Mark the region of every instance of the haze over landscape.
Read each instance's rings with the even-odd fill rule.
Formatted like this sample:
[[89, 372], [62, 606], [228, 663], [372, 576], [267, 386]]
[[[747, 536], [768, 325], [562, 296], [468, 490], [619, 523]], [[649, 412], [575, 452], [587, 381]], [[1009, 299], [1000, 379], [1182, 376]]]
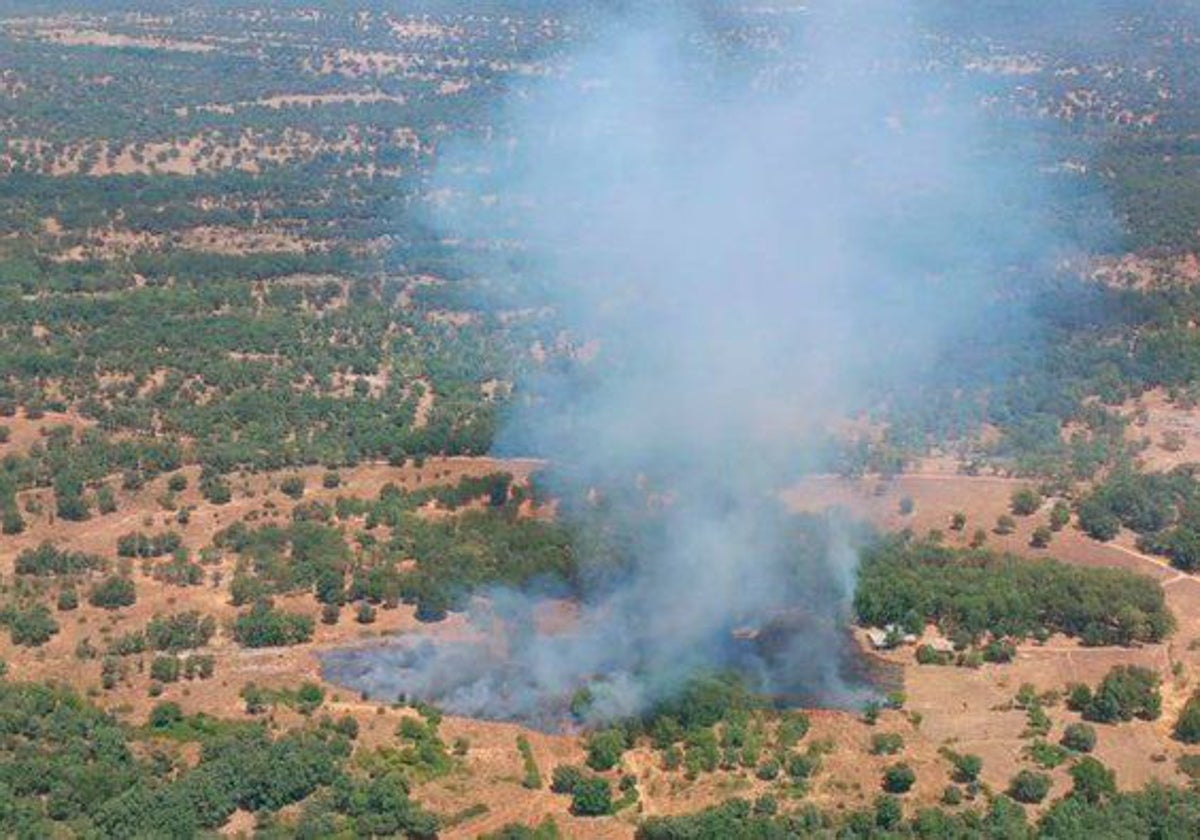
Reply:
[[938, 1], [739, 4], [702, 0], [639, 5], [559, 0], [457, 2], [13, 0], [0, 10], [0, 833], [13, 836], [246, 837], [1188, 837], [1200, 834], [1200, 585], [1200, 313], [1197, 11], [1190, 2], [1130, 0], [1070, 9], [1018, 0], [985, 6]]

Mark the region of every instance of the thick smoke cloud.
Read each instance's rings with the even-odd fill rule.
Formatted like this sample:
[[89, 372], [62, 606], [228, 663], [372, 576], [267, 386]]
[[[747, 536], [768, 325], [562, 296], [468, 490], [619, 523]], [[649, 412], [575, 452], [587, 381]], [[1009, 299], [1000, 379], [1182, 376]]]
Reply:
[[[532, 617], [533, 594], [495, 592], [478, 624], [490, 630], [488, 644], [450, 644], [408, 639], [384, 651], [350, 652], [329, 661], [335, 675], [382, 695], [436, 696], [451, 712], [532, 719], [593, 680], [597, 719], [638, 712], [702, 669], [742, 667], [761, 688], [837, 702], [857, 696], [839, 653], [855, 562], [854, 538], [836, 527], [802, 544], [776, 501], [778, 489], [798, 475], [811, 444], [835, 420], [945, 364], [956, 344], [989, 327], [982, 315], [1058, 252], [1044, 232], [1036, 161], [1005, 159], [975, 120], [975, 100], [958, 79], [928, 73], [907, 4], [848, 2], [809, 11], [786, 7], [746, 18], [712, 5], [654, 4], [656, 11], [614, 13], [594, 29], [563, 71], [507, 102], [491, 140], [444, 149], [437, 187], [444, 203], [437, 221], [448, 237], [471, 243], [519, 243], [517, 252], [481, 246], [475, 274], [537, 292], [566, 326], [573, 356], [518, 384], [518, 404], [502, 434], [501, 453], [548, 458], [568, 517], [574, 509], [636, 536], [624, 574], [598, 585], [569, 633], [539, 634]], [[772, 623], [789, 629], [774, 651], [744, 639]], [[653, 530], [640, 520], [649, 508]]]

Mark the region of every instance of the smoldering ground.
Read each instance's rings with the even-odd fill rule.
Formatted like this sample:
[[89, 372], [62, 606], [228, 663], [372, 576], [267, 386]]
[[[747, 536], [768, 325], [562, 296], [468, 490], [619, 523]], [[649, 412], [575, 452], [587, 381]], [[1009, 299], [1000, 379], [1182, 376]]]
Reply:
[[[853, 702], [863, 689], [846, 670], [844, 630], [855, 565], [854, 537], [842, 526], [792, 522], [779, 509], [777, 491], [804, 466], [811, 442], [833, 421], [893, 390], [914, 387], [988, 327], [996, 303], [1059, 256], [1063, 244], [1049, 238], [1037, 161], [1010, 158], [976, 120], [976, 100], [960, 81], [928, 71], [909, 5], [848, 2], [755, 15], [710, 4], [658, 3], [652, 12], [612, 11], [550, 78], [509, 98], [488, 140], [443, 148], [435, 190], [444, 197], [435, 222], [447, 237], [480, 245], [472, 273], [551, 305], [566, 331], [565, 352], [521, 383], [497, 451], [547, 458], [564, 516], [603, 534], [625, 533], [630, 548], [615, 565], [612, 553], [579, 547], [587, 588], [578, 622], [567, 633], [540, 633], [530, 616], [540, 592], [493, 592], [475, 619], [489, 640], [478, 644], [438, 642], [435, 635], [330, 656], [329, 675], [378, 696], [431, 698], [453, 712], [495, 718], [539, 719], [586, 683], [593, 687], [595, 720], [637, 713], [705, 670], [736, 667], [759, 689], [831, 702]], [[503, 256], [495, 242], [519, 243], [519, 261]], [[1008, 307], [1006, 329], [1021, 325]], [[598, 353], [570, 353], [586, 343]], [[760, 634], [769, 625], [789, 632]]]

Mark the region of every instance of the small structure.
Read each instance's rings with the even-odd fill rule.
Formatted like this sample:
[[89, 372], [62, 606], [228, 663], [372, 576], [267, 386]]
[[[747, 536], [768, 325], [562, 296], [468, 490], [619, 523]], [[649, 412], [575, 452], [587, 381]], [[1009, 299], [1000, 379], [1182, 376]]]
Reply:
[[897, 647], [901, 644], [914, 644], [919, 639], [916, 635], [904, 632], [902, 628], [894, 624], [890, 624], [882, 628], [869, 628], [866, 632], [867, 639], [875, 650], [888, 650]]
[[939, 653], [952, 654], [956, 651], [953, 642], [946, 638], [941, 636], [937, 636], [929, 641], [928, 645], [934, 652]]

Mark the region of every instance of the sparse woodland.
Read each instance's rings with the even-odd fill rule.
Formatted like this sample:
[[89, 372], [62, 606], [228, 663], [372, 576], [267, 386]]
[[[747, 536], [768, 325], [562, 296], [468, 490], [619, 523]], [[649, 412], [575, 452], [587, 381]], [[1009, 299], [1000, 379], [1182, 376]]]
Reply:
[[[468, 13], [421, 1], [401, 13], [370, 4], [166, 4], [20, 0], [0, 17], [0, 830], [18, 837], [191, 837], [232, 830], [267, 838], [477, 836], [547, 840], [595, 831], [636, 838], [915, 837], [1200, 836], [1200, 712], [1194, 630], [1181, 589], [1200, 568], [1200, 485], [1187, 421], [1152, 440], [1140, 401], [1158, 394], [1173, 418], [1200, 405], [1200, 193], [1195, 16], [1138, 0], [1110, 33], [989, 19], [978, 32], [968, 4], [928, 3], [937, 63], [990, 88], [980, 110], [988, 120], [1021, 121], [1033, 146], [1068, 133], [1077, 157], [1045, 165], [1058, 234], [1088, 243], [1086, 260], [1022, 284], [1019, 324], [999, 300], [968, 338], [898, 391], [874, 391], [854, 410], [873, 431], [828, 436], [798, 470], [883, 481], [944, 450], [958, 455], [963, 491], [926, 532], [927, 497], [907, 495], [872, 527], [853, 528], [852, 622], [887, 632], [878, 657], [926, 687], [931, 673], [962, 690], [941, 712], [1020, 723], [1004, 744], [967, 743], [930, 714], [930, 692], [897, 690], [839, 711], [805, 712], [755, 692], [735, 673], [702, 674], [645, 714], [591, 725], [597, 682], [574, 694], [570, 735], [451, 719], [416, 698], [372, 699], [319, 681], [316, 650], [435, 627], [453, 634], [476, 596], [498, 586], [537, 586], [563, 600], [588, 598], [627, 573], [630, 537], [606, 532], [588, 514], [616, 501], [554, 497], [553, 467], [488, 459], [511, 412], [536, 408], [543, 376], [591, 375], [518, 242], [450, 239], [429, 225], [429, 206], [478, 207], [501, 233], [513, 225], [463, 174], [434, 183], [438, 154], [464, 136], [501, 147], [509, 139], [496, 104], [558, 71], [565, 48], [589, 36], [587, 15], [569, 19], [557, 3], [480, 2]], [[1080, 679], [1036, 686], [1007, 676], [1064, 648], [1096, 662]], [[715, 15], [713, 51], [773, 43], [777, 14], [738, 20]], [[789, 531], [796, 569], [832, 545], [824, 520], [809, 518]], [[987, 478], [1007, 478], [985, 523], [966, 503]], [[1130, 777], [1166, 779], [1135, 790], [1125, 779], [1128, 745], [1146, 748]], [[507, 274], [482, 277], [476, 266], [500, 253]], [[1143, 566], [1088, 562], [1103, 547]], [[1145, 464], [1159, 449], [1179, 458], [1164, 470]]]

